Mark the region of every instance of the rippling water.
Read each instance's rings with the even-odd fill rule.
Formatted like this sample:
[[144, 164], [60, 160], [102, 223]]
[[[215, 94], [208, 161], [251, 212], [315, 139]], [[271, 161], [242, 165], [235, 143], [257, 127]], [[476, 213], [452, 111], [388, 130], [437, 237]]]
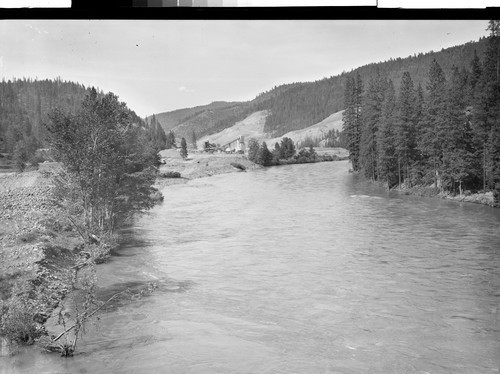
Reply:
[[216, 176], [165, 189], [166, 201], [124, 234], [127, 240], [119, 256], [99, 268], [104, 293], [154, 280], [160, 283], [159, 289], [150, 296], [129, 302], [103, 314], [97, 331], [91, 329], [79, 347], [79, 355], [67, 360], [31, 350], [4, 360], [4, 372], [37, 373], [369, 373], [496, 373], [500, 367], [500, 212], [487, 207], [399, 195], [360, 181], [348, 172], [346, 162], [277, 167], [255, 172]]

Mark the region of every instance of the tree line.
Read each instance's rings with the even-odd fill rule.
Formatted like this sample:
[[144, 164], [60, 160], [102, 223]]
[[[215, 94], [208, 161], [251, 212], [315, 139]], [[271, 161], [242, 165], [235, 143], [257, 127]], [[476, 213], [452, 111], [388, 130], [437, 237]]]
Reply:
[[500, 21], [490, 21], [488, 27], [490, 32], [486, 49], [481, 57], [476, 52], [464, 67], [452, 65], [447, 74], [438, 61], [433, 59], [428, 70], [424, 88], [420, 83], [416, 85], [412, 76], [408, 71], [404, 72], [397, 91], [394, 82], [379, 72], [369, 80], [365, 89], [365, 83], [358, 72], [347, 77], [344, 93], [345, 110], [343, 114], [345, 139], [353, 169], [374, 180], [382, 181], [390, 187], [397, 185], [411, 186], [432, 184], [435, 188], [460, 193], [464, 190], [493, 189], [500, 180]]
[[265, 141], [261, 144], [255, 139], [249, 139], [248, 156], [249, 160], [263, 166], [273, 166], [285, 164], [291, 164], [310, 163], [326, 161], [334, 161], [338, 159], [338, 157], [330, 155], [318, 155], [314, 149], [312, 144], [307, 147], [300, 148], [297, 153], [297, 148], [292, 139], [284, 136], [280, 143], [276, 142], [274, 148], [270, 151]]

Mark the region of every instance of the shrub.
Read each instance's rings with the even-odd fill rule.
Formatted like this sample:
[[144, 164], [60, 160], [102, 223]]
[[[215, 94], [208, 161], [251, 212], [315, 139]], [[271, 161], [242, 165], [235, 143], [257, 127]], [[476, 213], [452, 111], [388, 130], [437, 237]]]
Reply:
[[12, 341], [24, 344], [32, 344], [36, 338], [41, 334], [34, 319], [36, 312], [34, 302], [28, 298], [26, 292], [13, 297], [7, 302], [1, 304], [0, 307], [2, 314], [0, 322], [0, 335], [1, 335]]

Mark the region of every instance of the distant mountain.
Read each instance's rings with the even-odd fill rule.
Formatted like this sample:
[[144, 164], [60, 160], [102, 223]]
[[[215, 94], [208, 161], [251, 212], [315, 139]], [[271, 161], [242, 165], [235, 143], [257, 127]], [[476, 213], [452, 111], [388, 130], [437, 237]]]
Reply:
[[236, 124], [255, 112], [266, 110], [269, 114], [265, 120], [264, 132], [274, 137], [280, 137], [288, 132], [303, 129], [318, 123], [335, 113], [344, 109], [344, 89], [347, 76], [353, 73], [359, 73], [366, 88], [371, 78], [379, 74], [392, 80], [397, 93], [404, 71], [409, 72], [415, 85], [421, 84], [425, 91], [427, 77], [432, 60], [436, 59], [447, 76], [450, 72], [453, 65], [460, 68], [469, 67], [475, 51], [482, 57], [487, 45], [487, 39], [483, 38], [478, 41], [452, 47], [436, 52], [419, 53], [405, 58], [392, 58], [387, 61], [368, 64], [338, 75], [312, 82], [294, 83], [278, 86], [258, 95], [255, 99], [247, 102], [235, 102], [231, 103], [217, 102], [204, 106], [183, 109], [155, 115], [166, 131], [172, 129], [177, 137], [190, 137], [194, 130], [198, 139], [204, 136], [217, 133]]

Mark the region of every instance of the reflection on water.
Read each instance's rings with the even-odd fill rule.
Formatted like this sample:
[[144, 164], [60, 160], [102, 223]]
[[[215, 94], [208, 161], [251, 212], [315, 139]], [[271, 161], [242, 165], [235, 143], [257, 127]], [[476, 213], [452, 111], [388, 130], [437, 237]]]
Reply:
[[345, 161], [319, 164], [286, 166], [254, 172], [219, 176], [170, 187], [165, 191], [166, 201], [124, 234], [126, 243], [116, 258], [99, 268], [103, 292], [110, 293], [131, 284], [158, 283], [158, 289], [148, 297], [133, 300], [103, 314], [97, 331], [91, 329], [80, 346], [80, 354], [68, 360], [30, 350], [26, 353], [4, 360], [1, 372], [40, 373], [70, 372], [77, 373], [470, 373], [498, 372], [500, 365], [500, 335], [499, 312], [500, 288], [500, 211], [484, 207], [394, 194], [349, 175]]

